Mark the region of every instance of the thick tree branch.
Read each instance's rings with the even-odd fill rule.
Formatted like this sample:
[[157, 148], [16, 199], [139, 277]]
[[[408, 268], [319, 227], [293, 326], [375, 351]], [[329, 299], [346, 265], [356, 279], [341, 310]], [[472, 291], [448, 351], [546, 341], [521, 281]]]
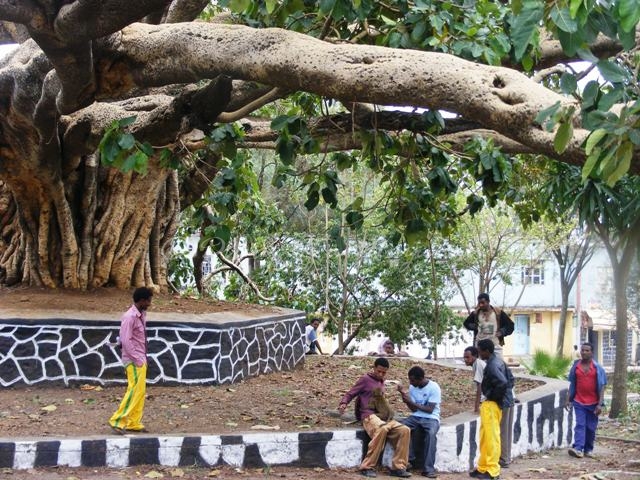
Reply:
[[187, 22], [196, 19], [199, 15], [210, 2], [210, 0], [173, 0], [168, 10], [168, 13], [165, 20], [166, 23], [174, 23]]
[[[547, 132], [535, 123], [535, 117], [542, 110], [558, 102], [566, 106], [575, 105], [575, 101], [555, 93], [518, 72], [504, 68], [475, 64], [450, 55], [406, 50], [401, 51], [372, 46], [334, 45], [292, 32], [275, 29], [253, 29], [241, 26], [194, 23], [156, 26], [138, 24], [125, 28], [120, 36], [120, 42], [111, 44], [112, 55], [119, 55], [123, 65], [117, 70], [130, 73], [127, 79], [118, 79], [122, 85], [149, 86], [180, 82], [190, 82], [224, 73], [234, 78], [267, 83], [292, 91], [303, 90], [343, 101], [442, 109], [457, 113], [489, 130], [493, 130], [535, 151], [566, 162], [581, 165], [586, 159], [581, 145], [589, 132], [576, 126], [573, 137], [563, 155], [556, 154], [553, 145], [554, 132]], [[168, 57], [165, 51], [182, 50], [179, 58]], [[638, 161], [634, 160], [633, 171], [639, 169]], [[109, 88], [117, 88], [106, 79]]]

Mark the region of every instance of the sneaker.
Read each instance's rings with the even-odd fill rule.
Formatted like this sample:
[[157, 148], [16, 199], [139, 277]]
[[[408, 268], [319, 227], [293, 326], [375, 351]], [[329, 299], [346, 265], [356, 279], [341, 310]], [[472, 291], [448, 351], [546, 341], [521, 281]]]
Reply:
[[371, 469], [363, 469], [365, 470], [360, 470], [360, 474], [363, 476], [371, 478], [373, 478], [377, 477], [377, 474], [375, 470]]
[[491, 476], [488, 472], [481, 472], [476, 469], [471, 472], [469, 472], [469, 476], [476, 478], [483, 479], [492, 480], [496, 480], [500, 478], [499, 475], [494, 477], [495, 476]]
[[591, 451], [587, 452], [586, 450], [583, 455], [588, 458], [595, 459], [599, 458]]
[[411, 473], [410, 473], [405, 469], [399, 469], [395, 470], [390, 470], [389, 475], [392, 476], [402, 478], [407, 478], [411, 477]]
[[500, 461], [499, 459], [499, 464], [501, 468], [509, 468], [510, 462], [505, 461], [501, 459]]
[[435, 471], [431, 472], [429, 472], [423, 471], [422, 473], [421, 471], [421, 476], [423, 476], [429, 478], [437, 478], [438, 476], [438, 475]]
[[568, 451], [568, 454], [573, 457], [578, 458], [583, 458], [584, 455], [582, 451], [574, 448], [570, 448]]

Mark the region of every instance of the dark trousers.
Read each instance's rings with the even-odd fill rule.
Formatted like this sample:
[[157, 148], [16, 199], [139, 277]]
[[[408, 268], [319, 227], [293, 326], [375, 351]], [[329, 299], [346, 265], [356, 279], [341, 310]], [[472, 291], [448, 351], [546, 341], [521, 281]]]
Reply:
[[422, 471], [428, 473], [435, 472], [435, 463], [437, 447], [437, 435], [440, 425], [438, 420], [412, 415], [402, 421], [403, 423], [411, 429], [411, 438], [409, 454], [409, 462], [415, 466], [422, 465]]
[[594, 411], [598, 404], [588, 405], [584, 405], [577, 402], [573, 401], [575, 423], [573, 448], [580, 451], [591, 452], [594, 447], [595, 436], [598, 423], [598, 417]]

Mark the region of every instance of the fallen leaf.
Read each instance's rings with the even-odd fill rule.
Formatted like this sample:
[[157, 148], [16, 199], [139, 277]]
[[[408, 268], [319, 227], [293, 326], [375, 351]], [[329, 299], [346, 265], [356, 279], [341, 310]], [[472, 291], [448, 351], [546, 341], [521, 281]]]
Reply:
[[184, 472], [182, 469], [178, 468], [170, 471], [171, 476], [174, 477], [182, 477], [184, 476]]
[[84, 384], [80, 386], [80, 390], [85, 391], [92, 390], [96, 389], [96, 387], [92, 385], [86, 384]]
[[238, 426], [238, 424], [234, 422], [226, 422], [225, 425], [230, 427], [234, 427]]
[[313, 470], [316, 472], [323, 472], [324, 470], [323, 468], [319, 467], [315, 467]]
[[232, 392], [236, 392], [236, 389], [231, 388], [227, 388], [226, 391], [234, 393]]
[[544, 468], [529, 468], [528, 471], [540, 473], [542, 473], [546, 472], [546, 469]]
[[277, 425], [273, 426], [267, 425], [256, 425], [249, 427], [253, 430], [279, 430], [281, 426]]
[[252, 421], [253, 419], [253, 417], [249, 416], [241, 416], [241, 419], [244, 421]]
[[216, 477], [220, 475], [220, 470], [213, 470], [209, 472], [208, 477]]
[[306, 424], [300, 424], [302, 425], [298, 425], [297, 428], [303, 429], [307, 429], [311, 428], [310, 425]]
[[66, 404], [74, 404], [74, 400], [71, 398], [66, 398], [65, 401]]
[[53, 411], [57, 410], [57, 406], [51, 404], [41, 408], [41, 410], [48, 412], [55, 412]]
[[182, 409], [188, 409], [189, 407], [189, 405], [187, 404], [181, 404], [180, 407]]
[[150, 470], [147, 474], [143, 475], [148, 478], [163, 478], [164, 476], [162, 473], [154, 470]]

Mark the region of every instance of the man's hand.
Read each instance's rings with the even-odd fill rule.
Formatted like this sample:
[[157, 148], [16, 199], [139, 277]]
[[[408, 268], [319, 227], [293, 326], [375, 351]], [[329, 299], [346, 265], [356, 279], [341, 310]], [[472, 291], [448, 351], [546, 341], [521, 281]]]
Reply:
[[498, 330], [495, 335], [498, 338], [503, 338], [504, 335], [502, 331], [500, 330]]
[[338, 410], [341, 415], [343, 414], [347, 406], [347, 404], [345, 403], [340, 403], [338, 407]]
[[566, 411], [570, 411], [571, 407], [571, 403], [567, 400], [567, 401], [564, 406], [564, 407]]
[[600, 404], [596, 406], [594, 410], [594, 414], [598, 416], [602, 413], [602, 407]]

